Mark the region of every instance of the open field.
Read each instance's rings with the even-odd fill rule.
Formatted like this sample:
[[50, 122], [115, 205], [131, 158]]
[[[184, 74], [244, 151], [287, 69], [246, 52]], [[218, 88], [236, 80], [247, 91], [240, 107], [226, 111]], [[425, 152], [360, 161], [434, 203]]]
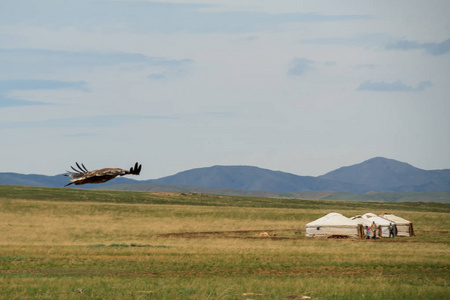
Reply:
[[[441, 203], [383, 203], [239, 197], [195, 194], [124, 192], [0, 186], [0, 299], [300, 299], [303, 295], [316, 299], [446, 299], [449, 293], [450, 205]], [[349, 216], [370, 212], [376, 213], [391, 212], [414, 222], [417, 237], [373, 240], [337, 240], [304, 238], [305, 224], [332, 211]], [[259, 232], [266, 232], [272, 237], [260, 237]]]

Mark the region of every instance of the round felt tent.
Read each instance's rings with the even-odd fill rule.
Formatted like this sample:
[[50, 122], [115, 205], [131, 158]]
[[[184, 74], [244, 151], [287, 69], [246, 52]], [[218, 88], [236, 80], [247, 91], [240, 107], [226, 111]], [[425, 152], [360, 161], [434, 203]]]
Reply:
[[414, 235], [413, 223], [407, 220], [392, 214], [388, 213], [385, 213], [381, 215], [380, 216], [390, 221], [395, 223], [397, 227], [397, 236], [409, 237]]
[[361, 237], [361, 226], [357, 222], [346, 217], [339, 213], [330, 213], [325, 216], [306, 224], [306, 237], [321, 237], [338, 236], [357, 237]]
[[349, 219], [357, 221], [359, 225], [360, 224], [364, 226], [368, 226], [370, 227], [372, 223], [372, 222], [364, 218], [360, 215], [359, 215], [352, 217]]
[[362, 216], [362, 218], [363, 218], [371, 222], [371, 223], [374, 222], [377, 226], [381, 226], [381, 237], [389, 237], [389, 225], [394, 222], [388, 220], [382, 217], [376, 215], [372, 213], [367, 213]]

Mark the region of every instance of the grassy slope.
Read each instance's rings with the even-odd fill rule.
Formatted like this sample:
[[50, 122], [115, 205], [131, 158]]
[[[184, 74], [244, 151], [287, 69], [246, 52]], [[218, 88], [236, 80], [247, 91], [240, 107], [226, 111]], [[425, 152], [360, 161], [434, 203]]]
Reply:
[[211, 189], [189, 186], [164, 185], [146, 184], [118, 184], [108, 186], [96, 187], [100, 189], [111, 190], [153, 192], [194, 192], [198, 193], [243, 196], [262, 197], [304, 198], [311, 199], [334, 200], [368, 201], [389, 202], [433, 202], [450, 203], [450, 193], [446, 192], [436, 192], [422, 193], [418, 192], [404, 193], [376, 192], [365, 193], [363, 194], [326, 191], [313, 191], [293, 192], [279, 193], [263, 191], [251, 191], [223, 189]]
[[[0, 290], [0, 299], [48, 298], [55, 299], [283, 299], [290, 296], [307, 295], [315, 299], [444, 299], [449, 291], [449, 205], [437, 203], [373, 203], [218, 196], [195, 194], [177, 194], [159, 195], [135, 192], [115, 192], [5, 186], [0, 188]], [[377, 213], [388, 211], [414, 220], [417, 237], [391, 240], [359, 241], [308, 239], [286, 230], [296, 228], [303, 230], [306, 223], [331, 211], [337, 211], [349, 216], [370, 211]], [[267, 230], [278, 230], [278, 235], [289, 239], [271, 239], [257, 238], [252, 234], [246, 239], [211, 237], [191, 239], [158, 236], [165, 233], [240, 230]]]
[[364, 202], [346, 201], [322, 200], [313, 200], [290, 198], [276, 198], [218, 195], [214, 195], [195, 193], [170, 193], [164, 194], [140, 192], [122, 191], [89, 190], [77, 189], [53, 188], [31, 187], [0, 185], [0, 194], [3, 199], [26, 199], [70, 202], [74, 201], [81, 202], [102, 202], [117, 203], [140, 204], [155, 204], [215, 206], [260, 207], [307, 209], [324, 208], [335, 209], [349, 209], [376, 210], [390, 211], [394, 210], [450, 212], [450, 205], [442, 203], [427, 203], [423, 202], [407, 203]]

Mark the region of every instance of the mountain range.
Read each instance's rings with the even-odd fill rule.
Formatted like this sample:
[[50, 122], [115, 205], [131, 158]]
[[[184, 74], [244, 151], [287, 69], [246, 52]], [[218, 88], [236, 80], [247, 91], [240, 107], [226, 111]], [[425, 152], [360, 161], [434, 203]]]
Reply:
[[[301, 176], [289, 173], [264, 169], [252, 166], [213, 166], [188, 170], [169, 176], [157, 179], [145, 180], [136, 180], [129, 178], [118, 178], [100, 185], [83, 185], [82, 188], [112, 188], [126, 185], [126, 190], [143, 190], [142, 185], [175, 186], [185, 186], [215, 190], [229, 190], [247, 192], [258, 191], [276, 193], [308, 192], [315, 191], [330, 191], [350, 193], [389, 192], [399, 193], [404, 192], [450, 192], [450, 169], [438, 170], [423, 170], [406, 163], [386, 158], [376, 157], [355, 165], [343, 167], [317, 177], [309, 176]], [[69, 178], [61, 175], [49, 176], [44, 175], [8, 173], [0, 173], [0, 184], [5, 185], [60, 187], [67, 183]]]

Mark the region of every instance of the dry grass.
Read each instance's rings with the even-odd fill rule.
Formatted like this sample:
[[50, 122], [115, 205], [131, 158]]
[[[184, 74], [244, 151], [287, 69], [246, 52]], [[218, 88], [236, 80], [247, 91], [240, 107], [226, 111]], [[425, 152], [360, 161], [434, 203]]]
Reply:
[[[414, 221], [418, 237], [379, 241], [311, 239], [296, 235], [294, 231], [283, 232], [289, 228], [304, 230], [306, 223], [331, 211], [338, 211], [348, 216], [368, 212], [352, 208], [321, 208], [299, 209], [220, 206], [132, 204], [85, 202], [69, 202], [26, 199], [4, 199], [0, 200], [0, 299], [225, 299], [293, 299], [298, 295], [306, 295], [316, 299], [444, 299], [449, 291], [449, 254], [448, 213], [423, 211], [410, 209], [389, 211]], [[266, 231], [270, 229], [278, 230], [285, 239], [257, 238], [250, 232], [245, 240], [245, 234], [216, 235], [212, 234], [205, 238], [159, 237], [166, 233], [254, 230]]]
[[[74, 202], [55, 202], [20, 200], [14, 200], [14, 205], [0, 201], [0, 225], [5, 233], [0, 240], [0, 244], [37, 245], [76, 245], [94, 243], [124, 243], [132, 241], [145, 241], [150, 235], [173, 232], [198, 231], [251, 230], [257, 230], [262, 228], [277, 229], [303, 228], [307, 220], [300, 221], [295, 218], [295, 211], [286, 209], [248, 208], [187, 206], [175, 205], [146, 205]], [[288, 213], [292, 215], [283, 220], [283, 215]]]

